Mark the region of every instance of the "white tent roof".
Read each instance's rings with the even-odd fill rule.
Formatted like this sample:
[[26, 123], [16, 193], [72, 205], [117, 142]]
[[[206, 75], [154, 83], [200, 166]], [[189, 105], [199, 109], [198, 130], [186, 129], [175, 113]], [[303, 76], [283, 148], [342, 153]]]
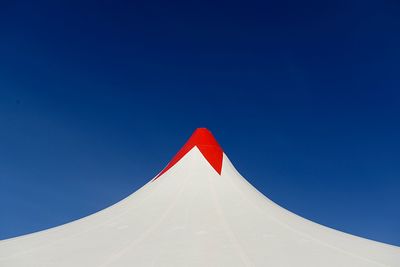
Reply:
[[0, 242], [0, 267], [23, 266], [58, 266], [78, 267], [103, 266], [264, 266], [285, 267], [302, 266], [307, 267], [318, 266], [347, 267], [400, 266], [400, 248], [354, 236], [325, 227], [300, 217], [278, 206], [250, 185], [236, 170], [208, 130], [200, 127], [192, 136], [167, 167], [154, 179], [125, 199], [114, 205], [90, 216], [64, 225], [40, 232], [6, 240]]

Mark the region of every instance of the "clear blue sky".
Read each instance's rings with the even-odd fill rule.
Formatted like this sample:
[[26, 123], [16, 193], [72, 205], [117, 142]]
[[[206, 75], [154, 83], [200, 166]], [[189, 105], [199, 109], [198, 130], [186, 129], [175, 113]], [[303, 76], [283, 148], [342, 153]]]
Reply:
[[279, 1], [271, 2], [195, 1], [172, 2], [136, 1], [1, 1], [0, 9], [0, 239], [16, 236], [65, 223], [100, 210], [122, 199], [148, 181], [161, 170], [196, 127], [209, 127], [240, 172], [263, 193], [282, 206], [309, 219], [346, 232], [400, 246], [400, 4], [396, 1]]

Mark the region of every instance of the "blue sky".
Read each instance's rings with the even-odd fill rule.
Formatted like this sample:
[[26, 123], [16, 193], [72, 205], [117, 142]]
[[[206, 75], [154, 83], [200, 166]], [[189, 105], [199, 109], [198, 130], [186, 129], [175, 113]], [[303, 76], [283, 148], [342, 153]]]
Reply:
[[282, 206], [313, 221], [350, 233], [391, 244], [400, 245], [400, 75], [400, 5], [395, 1], [286, 1], [273, 2], [195, 1], [126, 1], [4, 1], [0, 3], [0, 162], [0, 239], [7, 238], [59, 225], [103, 209], [129, 195], [158, 173], [197, 127], [209, 127], [239, 171], [263, 193]]

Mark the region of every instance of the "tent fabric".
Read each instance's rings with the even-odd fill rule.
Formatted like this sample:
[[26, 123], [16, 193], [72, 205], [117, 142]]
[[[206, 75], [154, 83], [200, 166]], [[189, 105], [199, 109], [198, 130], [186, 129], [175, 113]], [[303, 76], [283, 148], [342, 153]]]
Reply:
[[[227, 266], [322, 267], [358, 267], [400, 266], [400, 248], [343, 233], [315, 223], [296, 215], [274, 203], [258, 191], [239, 174], [226, 155], [222, 151], [222, 168], [220, 174], [195, 144], [164, 172], [122, 201], [97, 213], [73, 222], [43, 231], [6, 240], [0, 241], [0, 267], [51, 266], [65, 267], [142, 266]], [[200, 135], [205, 134], [206, 129], [200, 131]], [[206, 141], [202, 146], [208, 146]], [[213, 142], [213, 146], [220, 146]]]

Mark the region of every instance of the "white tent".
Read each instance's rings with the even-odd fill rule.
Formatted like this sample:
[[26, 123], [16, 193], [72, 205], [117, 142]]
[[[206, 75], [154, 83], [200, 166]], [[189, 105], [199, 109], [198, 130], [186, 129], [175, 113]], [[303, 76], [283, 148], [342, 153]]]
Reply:
[[88, 217], [57, 227], [36, 233], [6, 240], [0, 242], [0, 267], [21, 266], [26, 267], [65, 266], [69, 267], [112, 266], [258, 266], [288, 267], [301, 266], [307, 267], [320, 266], [344, 267], [400, 266], [400, 248], [354, 236], [325, 227], [298, 216], [278, 206], [251, 186], [236, 170], [208, 130], [201, 128], [196, 130], [190, 139], [160, 174], [136, 192], [120, 202]]

